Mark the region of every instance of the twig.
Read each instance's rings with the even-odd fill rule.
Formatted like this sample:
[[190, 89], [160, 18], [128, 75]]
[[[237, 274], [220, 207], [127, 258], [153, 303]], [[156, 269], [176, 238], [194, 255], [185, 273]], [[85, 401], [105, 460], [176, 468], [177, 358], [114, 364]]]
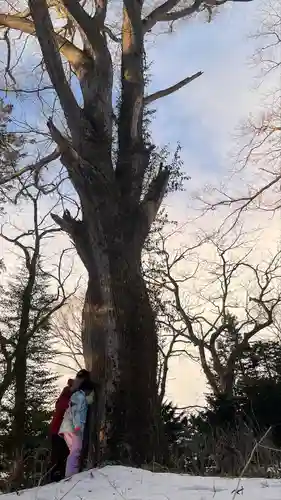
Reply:
[[265, 439], [271, 430], [272, 428], [272, 426], [270, 426], [261, 438], [260, 440], [255, 443], [255, 445], [252, 450], [244, 467], [239, 477], [238, 482], [236, 488], [233, 493], [232, 500], [234, 500], [239, 491], [242, 479], [245, 473], [248, 468], [249, 464], [250, 464], [255, 453], [258, 448], [262, 443]]
[[79, 482], [81, 482], [81, 479], [80, 479], [75, 482], [77, 483], [74, 483], [68, 491], [61, 496], [58, 500], [62, 500], [76, 487]]

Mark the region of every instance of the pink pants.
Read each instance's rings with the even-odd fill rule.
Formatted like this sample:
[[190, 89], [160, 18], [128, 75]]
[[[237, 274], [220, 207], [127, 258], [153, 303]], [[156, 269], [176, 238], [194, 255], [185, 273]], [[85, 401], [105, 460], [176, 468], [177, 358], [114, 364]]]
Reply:
[[75, 474], [79, 473], [80, 465], [80, 458], [82, 447], [82, 439], [81, 435], [70, 432], [62, 434], [69, 449], [69, 453], [66, 464], [66, 468], [65, 477], [67, 478], [72, 476]]

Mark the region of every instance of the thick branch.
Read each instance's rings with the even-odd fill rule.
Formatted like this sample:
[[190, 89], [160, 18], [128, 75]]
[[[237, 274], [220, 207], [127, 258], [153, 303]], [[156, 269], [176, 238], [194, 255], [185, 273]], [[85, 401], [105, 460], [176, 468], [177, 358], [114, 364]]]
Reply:
[[219, 376], [222, 377], [224, 369], [224, 367], [222, 363], [221, 362], [216, 346], [216, 341], [227, 328], [228, 324], [223, 324], [215, 329], [213, 333], [210, 338], [209, 343], [208, 349], [210, 352], [212, 357], [214, 369]]
[[77, 0], [62, 0], [66, 8], [77, 24], [83, 40], [84, 46], [84, 52], [89, 55], [89, 63], [85, 67], [82, 75], [79, 76], [84, 102], [84, 112], [89, 121], [94, 124], [95, 132], [99, 135], [101, 140], [107, 140], [107, 148], [110, 152], [112, 140], [112, 92], [113, 76], [111, 55], [108, 48], [106, 36], [103, 34], [107, 2], [99, 0], [97, 2], [95, 17], [90, 17]]
[[163, 97], [169, 96], [171, 94], [179, 90], [199, 77], [204, 73], [200, 71], [189, 77], [187, 77], [176, 84], [162, 90], [160, 90], [144, 98], [144, 104], [147, 105]]
[[[61, 35], [54, 33], [57, 43], [59, 50], [70, 63], [74, 70], [74, 71], [79, 72], [81, 65], [85, 62], [86, 58], [85, 54], [78, 48]], [[22, 32], [36, 37], [35, 27], [33, 22], [27, 19], [25, 19], [19, 16], [2, 14], [0, 12], [0, 26], [5, 26]]]
[[78, 253], [82, 261], [86, 268], [89, 264], [88, 258], [91, 253], [89, 249], [88, 235], [83, 221], [73, 219], [70, 214], [66, 209], [62, 217], [52, 213], [51, 216], [54, 221], [64, 232], [68, 234], [73, 242]]
[[[61, 161], [67, 170], [70, 178], [79, 196], [83, 196], [85, 194], [85, 190], [88, 192], [89, 196], [98, 195], [100, 191], [101, 186], [104, 186], [107, 182], [111, 182], [114, 178], [114, 174], [111, 170], [111, 165], [107, 166], [108, 170], [105, 169], [101, 170], [97, 168], [93, 168], [92, 164], [80, 156], [66, 137], [63, 136], [60, 131], [56, 128], [51, 119], [49, 119], [47, 125], [53, 139], [57, 144], [61, 154]], [[96, 197], [93, 197], [92, 203], [97, 202]]]
[[81, 114], [80, 109], [67, 81], [63, 67], [59, 50], [59, 47], [50, 17], [46, 0], [29, 0], [29, 4], [34, 23], [37, 36], [42, 52], [45, 64], [50, 78], [58, 95], [59, 99], [71, 132], [75, 132], [80, 122]]
[[171, 22], [176, 21], [183, 18], [188, 17], [195, 13], [199, 11], [201, 7], [206, 8], [212, 9], [214, 7], [222, 5], [229, 1], [236, 2], [248, 2], [253, 0], [195, 0], [193, 4], [181, 9], [172, 11], [172, 9], [177, 6], [181, 2], [178, 0], [168, 0], [152, 11], [143, 21], [143, 26], [144, 32], [150, 31], [158, 22]]
[[100, 29], [104, 26], [106, 15], [107, 10], [108, 0], [95, 0], [95, 18], [97, 22]]
[[[162, 371], [161, 369], [162, 374], [160, 374], [158, 388], [159, 398], [160, 402], [163, 402], [165, 395], [167, 387], [167, 379], [169, 368], [169, 362], [175, 352], [174, 351], [174, 347], [176, 343], [180, 340], [181, 332], [177, 332], [173, 331], [173, 335], [166, 353], [159, 345], [158, 348], [163, 359], [162, 366]], [[168, 326], [173, 330], [173, 325]]]
[[273, 324], [273, 315], [274, 314], [270, 313], [268, 319], [262, 323], [259, 323], [254, 326], [251, 330], [245, 333], [242, 342], [240, 342], [230, 355], [228, 362], [229, 366], [235, 360], [239, 358], [239, 356], [249, 344], [249, 340], [250, 340], [260, 332], [269, 327]]
[[13, 382], [14, 376], [14, 368], [12, 368], [12, 359], [10, 359], [9, 363], [6, 368], [6, 371], [0, 384], [0, 404], [2, 400], [2, 399], [5, 394], [5, 393]]
[[51, 213], [51, 216], [54, 221], [61, 229], [72, 237], [72, 235], [74, 231], [74, 222], [77, 222], [69, 215], [67, 210], [65, 213], [64, 211], [63, 217], [61, 217], [56, 214]]
[[104, 50], [107, 55], [107, 50], [106, 41], [102, 34], [100, 30], [103, 28], [104, 18], [102, 22], [102, 16], [97, 13], [92, 19], [77, 0], [62, 0], [63, 3], [72, 17], [74, 18], [78, 25], [83, 31], [86, 36], [88, 41], [91, 45], [94, 52], [104, 52]]
[[142, 2], [135, 0], [124, 0], [122, 35], [122, 67], [121, 74], [122, 80], [121, 103], [119, 118], [119, 155], [116, 168], [116, 177], [120, 186], [121, 194], [125, 204], [129, 200], [133, 203], [139, 200], [142, 186], [144, 171], [144, 146], [142, 133], [143, 119], [144, 77], [143, 59], [144, 53], [141, 14]]
[[152, 11], [143, 21], [143, 26], [144, 32], [150, 31], [158, 22], [175, 21], [184, 17], [188, 17], [198, 11], [200, 7], [204, 2], [204, 0], [195, 0], [193, 4], [183, 9], [176, 11], [169, 12], [180, 3], [180, 0], [168, 0]]
[[216, 378], [209, 365], [206, 358], [205, 347], [203, 342], [198, 343], [198, 347], [200, 358], [201, 365], [204, 373], [207, 379], [215, 394], [219, 394], [220, 392], [216, 379]]
[[47, 123], [51, 136], [54, 141], [57, 145], [59, 149], [61, 156], [61, 160], [62, 164], [66, 167], [68, 174], [74, 185], [77, 191], [78, 195], [81, 195], [81, 187], [84, 188], [87, 181], [81, 170], [82, 165], [82, 160], [71, 144], [68, 139], [61, 134], [61, 133], [55, 126], [50, 118]]

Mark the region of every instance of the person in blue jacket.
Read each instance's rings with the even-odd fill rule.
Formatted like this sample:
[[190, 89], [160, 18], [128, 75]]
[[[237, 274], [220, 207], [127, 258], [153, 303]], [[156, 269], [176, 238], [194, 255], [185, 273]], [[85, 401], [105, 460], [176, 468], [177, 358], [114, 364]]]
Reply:
[[82, 452], [83, 437], [87, 416], [89, 400], [89, 395], [93, 389], [93, 386], [90, 380], [90, 374], [85, 370], [81, 370], [77, 375], [73, 383], [72, 389], [73, 393], [70, 399], [69, 405], [64, 415], [62, 423], [60, 427], [59, 434], [63, 436], [66, 443], [69, 449], [69, 454], [67, 459], [65, 477], [70, 477], [79, 472], [81, 450]]

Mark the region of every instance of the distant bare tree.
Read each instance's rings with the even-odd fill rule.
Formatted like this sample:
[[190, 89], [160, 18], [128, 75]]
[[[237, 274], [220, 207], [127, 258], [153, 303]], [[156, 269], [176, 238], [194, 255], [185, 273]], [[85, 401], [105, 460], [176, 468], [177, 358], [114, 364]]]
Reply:
[[[167, 293], [167, 288], [163, 286], [159, 286], [159, 281], [165, 274], [165, 262], [163, 259], [163, 247], [177, 234], [181, 232], [174, 221], [169, 224], [160, 225], [151, 237], [144, 254], [143, 265], [143, 273], [149, 293], [150, 298], [155, 317], [158, 336], [158, 368], [157, 377], [158, 393], [160, 401], [163, 402], [166, 392], [167, 382], [170, 364], [172, 358], [182, 356], [188, 357], [193, 360], [194, 355], [186, 338], [183, 343], [185, 328], [174, 307], [174, 301], [172, 295]], [[188, 259], [193, 256], [196, 249], [203, 245], [203, 240], [198, 243], [179, 252], [174, 252], [173, 256], [172, 267], [176, 267], [178, 263], [186, 257]], [[175, 279], [179, 286], [184, 282], [183, 276], [176, 276]], [[196, 274], [196, 265], [193, 273]]]
[[[243, 353], [249, 348], [249, 344], [256, 335], [272, 327], [281, 302], [281, 294], [279, 284], [281, 273], [281, 253], [277, 252], [269, 261], [254, 265], [251, 258], [252, 253], [249, 249], [241, 252], [242, 240], [240, 234], [229, 243], [225, 243], [210, 238], [205, 244], [205, 252], [217, 254], [215, 260], [206, 259], [201, 255], [198, 259], [201, 265], [195, 264], [196, 276], [193, 271], [179, 279], [180, 275], [177, 271], [177, 263], [190, 263], [190, 257], [185, 250], [175, 258], [166, 248], [167, 241], [163, 240], [162, 257], [164, 267], [161, 273], [154, 276], [154, 282], [161, 288], [165, 288], [172, 304], [174, 318], [176, 315], [179, 326], [180, 324], [178, 342], [191, 344], [196, 348], [201, 365], [208, 382], [213, 391], [216, 395], [223, 394], [231, 398], [234, 386], [237, 364]], [[226, 336], [229, 341], [227, 350], [222, 349], [222, 341]], [[194, 287], [199, 291], [195, 295]]]

